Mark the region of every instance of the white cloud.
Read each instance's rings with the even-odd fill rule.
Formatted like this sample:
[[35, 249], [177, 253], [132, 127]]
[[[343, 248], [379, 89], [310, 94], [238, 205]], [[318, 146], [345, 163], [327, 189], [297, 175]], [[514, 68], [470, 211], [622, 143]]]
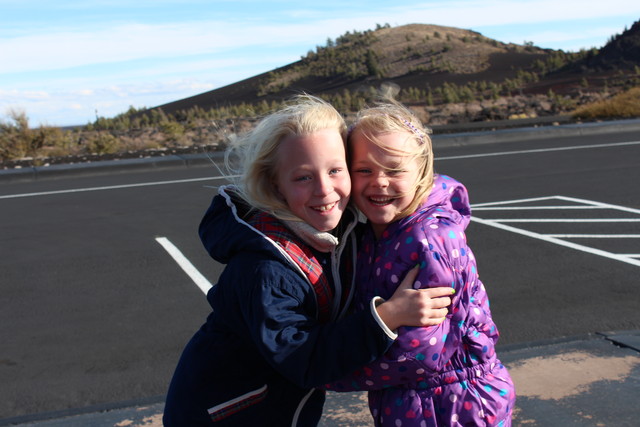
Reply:
[[599, 18], [614, 16], [632, 16], [640, 14], [640, 2], [633, 0], [612, 0], [604, 2], [597, 0], [570, 1], [542, 0], [515, 1], [509, 0], [462, 0], [460, 1], [427, 3], [413, 8], [404, 15], [405, 19], [409, 18], [421, 23], [434, 23], [462, 28], [477, 28], [487, 26], [541, 23]]
[[14, 111], [26, 111], [32, 125], [48, 124], [65, 125], [83, 124], [94, 121], [97, 115], [105, 117], [112, 117], [125, 111], [132, 105], [137, 108], [152, 107], [214, 89], [216, 87], [211, 83], [187, 78], [164, 81], [150, 81], [118, 85], [110, 85], [92, 89], [64, 90], [48, 92], [40, 91], [0, 90], [0, 119]]
[[[407, 2], [396, 5], [379, 1], [347, 3], [333, 2], [319, 6], [283, 1], [272, 2], [268, 13], [254, 13], [245, 2], [216, 3], [218, 8], [225, 6], [224, 17], [209, 2], [190, 0], [181, 6], [199, 2], [208, 13], [190, 14], [187, 22], [178, 16], [136, 22], [125, 10], [118, 21], [99, 22], [93, 19], [51, 20], [51, 27], [40, 24], [30, 27], [19, 22], [7, 23], [0, 32], [0, 110], [16, 106], [23, 108], [34, 120], [59, 124], [81, 124], [95, 119], [95, 110], [107, 117], [126, 111], [130, 104], [138, 107], [159, 105], [239, 81], [297, 60], [309, 50], [348, 31], [374, 29], [376, 24], [401, 25], [411, 23], [422, 23], [473, 29], [502, 41], [519, 43], [530, 41], [539, 46], [574, 50], [594, 46], [593, 40], [605, 40], [622, 29], [603, 24], [579, 28], [564, 23], [620, 17], [630, 24], [640, 16], [640, 3], [636, 0], [585, 1], [531, 0], [466, 0]], [[65, 16], [70, 15], [75, 7], [86, 8], [94, 19], [93, 3], [63, 1], [59, 6], [39, 5], [39, 9], [48, 10], [70, 7]], [[164, 8], [169, 2], [144, 0], [144, 7]], [[104, 2], [100, 7], [114, 8], [115, 2]]]
[[335, 14], [338, 18], [324, 19], [295, 20], [288, 24], [273, 24], [210, 20], [163, 24], [113, 24], [100, 27], [79, 27], [0, 39], [0, 49], [3, 53], [3, 60], [0, 64], [0, 73], [13, 73], [46, 69], [50, 70], [152, 58], [187, 57], [191, 55], [214, 54], [229, 52], [249, 46], [275, 46], [309, 44], [323, 44], [327, 37], [334, 37], [353, 29], [372, 29], [376, 23], [400, 24], [417, 22], [468, 28], [527, 23], [585, 19], [615, 15], [640, 13], [640, 2], [614, 0], [607, 2], [588, 0], [578, 3], [569, 1], [545, 0], [523, 1], [487, 0], [461, 0], [463, 1], [426, 3], [406, 7], [392, 7], [382, 11], [372, 12], [364, 10], [357, 16]]

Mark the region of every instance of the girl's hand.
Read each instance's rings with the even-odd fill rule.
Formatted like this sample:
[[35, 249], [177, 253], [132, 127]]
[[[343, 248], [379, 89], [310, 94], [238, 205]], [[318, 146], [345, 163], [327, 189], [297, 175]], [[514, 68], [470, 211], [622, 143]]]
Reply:
[[448, 312], [447, 308], [451, 303], [451, 295], [456, 291], [450, 287], [440, 287], [415, 290], [412, 286], [420, 268], [416, 267], [409, 271], [390, 299], [376, 307], [379, 316], [389, 329], [394, 330], [401, 326], [432, 326], [440, 324], [445, 318]]

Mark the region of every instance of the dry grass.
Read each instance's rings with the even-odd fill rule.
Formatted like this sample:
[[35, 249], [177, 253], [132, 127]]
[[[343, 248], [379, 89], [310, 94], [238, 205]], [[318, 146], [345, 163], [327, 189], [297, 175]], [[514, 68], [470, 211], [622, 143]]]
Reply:
[[595, 119], [630, 118], [640, 117], [640, 87], [636, 87], [624, 92], [623, 92], [609, 99], [595, 102], [578, 108], [572, 115], [577, 118], [593, 120]]

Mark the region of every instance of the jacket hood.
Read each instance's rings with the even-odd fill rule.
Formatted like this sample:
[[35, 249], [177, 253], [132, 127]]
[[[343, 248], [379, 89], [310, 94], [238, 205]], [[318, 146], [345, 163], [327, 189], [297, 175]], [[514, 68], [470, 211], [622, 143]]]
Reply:
[[415, 221], [422, 214], [428, 212], [431, 214], [450, 219], [461, 224], [465, 229], [468, 225], [471, 218], [471, 209], [467, 190], [464, 185], [453, 178], [445, 175], [437, 174], [434, 177], [434, 182], [433, 187], [426, 201], [414, 213], [400, 222], [405, 223]]
[[245, 251], [258, 252], [273, 252], [273, 246], [260, 234], [245, 221], [251, 211], [250, 207], [243, 202], [241, 198], [234, 194], [233, 190], [226, 187], [220, 187], [218, 194], [213, 200], [209, 208], [205, 214], [199, 226], [199, 235], [205, 248], [212, 258], [221, 263], [227, 264], [232, 257], [239, 252]]

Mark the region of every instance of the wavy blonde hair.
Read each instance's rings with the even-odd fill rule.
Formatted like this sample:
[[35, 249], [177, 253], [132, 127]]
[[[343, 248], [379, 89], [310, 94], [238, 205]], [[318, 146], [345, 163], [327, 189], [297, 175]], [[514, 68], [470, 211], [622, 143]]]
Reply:
[[345, 142], [347, 129], [344, 119], [332, 105], [317, 97], [305, 94], [294, 97], [279, 110], [264, 117], [255, 128], [241, 137], [231, 141], [225, 153], [225, 165], [232, 181], [237, 188], [237, 192], [249, 206], [265, 211], [280, 219], [301, 221], [290, 210], [288, 205], [284, 202], [277, 192], [275, 184], [277, 178], [278, 148], [285, 138], [309, 135], [325, 129], [335, 129]]
[[[429, 135], [431, 131], [423, 125], [419, 119], [407, 108], [394, 100], [386, 99], [360, 111], [349, 129], [348, 142], [355, 133], [359, 133], [388, 154], [396, 156], [406, 156], [411, 160], [416, 159], [419, 166], [419, 178], [412, 186], [410, 191], [414, 193], [412, 201], [397, 217], [402, 218], [413, 213], [428, 196], [433, 186], [434, 178], [434, 168], [432, 142]], [[415, 143], [411, 151], [394, 150], [381, 143], [378, 138], [379, 135], [396, 132], [406, 133], [408, 138], [412, 139]]]

